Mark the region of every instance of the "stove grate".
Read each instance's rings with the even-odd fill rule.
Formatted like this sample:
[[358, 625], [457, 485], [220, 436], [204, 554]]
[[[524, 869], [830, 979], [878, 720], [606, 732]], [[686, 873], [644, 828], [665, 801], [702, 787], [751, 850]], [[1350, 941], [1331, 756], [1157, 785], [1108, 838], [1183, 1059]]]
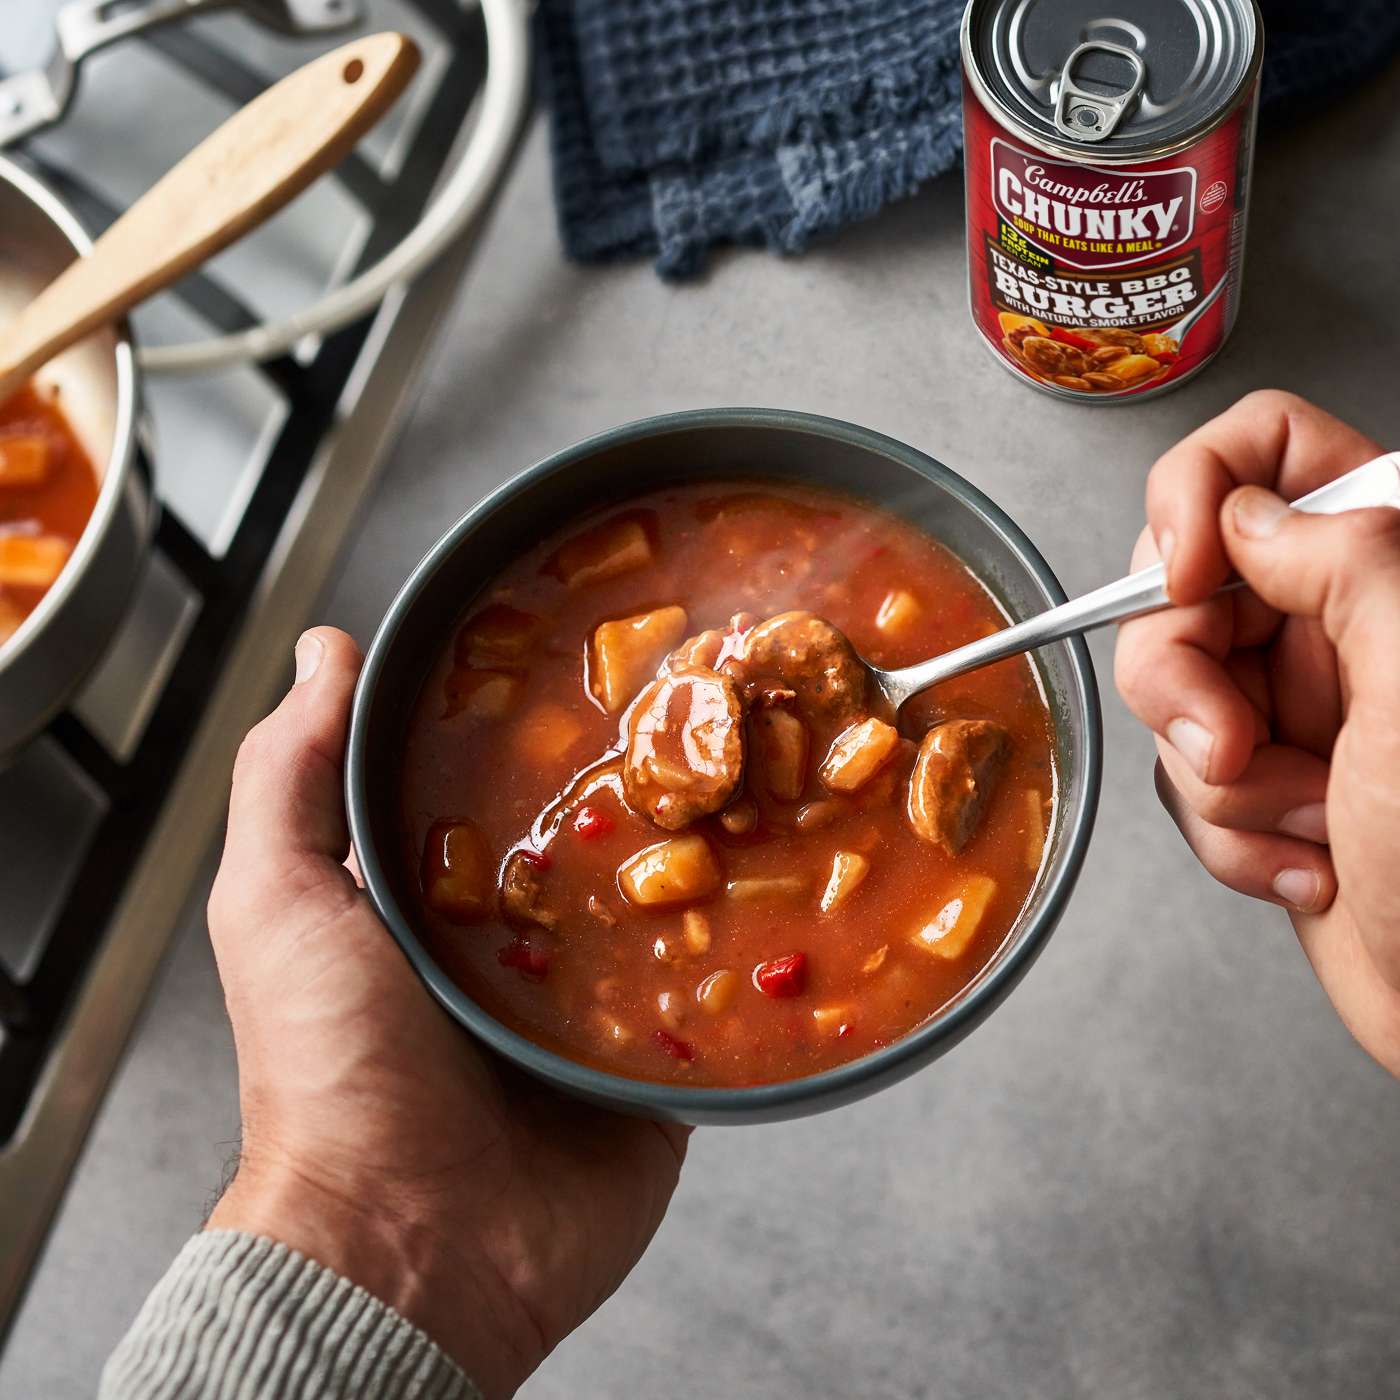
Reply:
[[[96, 950], [149, 839], [188, 745], [227, 664], [231, 638], [260, 580], [285, 518], [312, 467], [368, 333], [369, 318], [320, 341], [308, 355], [275, 359], [256, 368], [285, 401], [285, 411], [227, 547], [217, 554], [205, 545], [168, 502], [163, 503], [153, 549], [186, 585], [197, 609], [139, 739], [128, 753], [117, 754], [72, 710], [57, 717], [41, 741], [58, 747], [96, 795], [99, 814], [80, 860], [75, 861], [36, 953], [22, 972], [0, 961], [0, 1150], [15, 1137]], [[396, 245], [419, 219], [485, 77], [486, 43], [481, 15], [446, 0], [407, 0], [443, 41], [445, 56], [404, 157], [392, 174], [381, 173], [360, 155], [343, 163], [334, 176], [368, 222], [352, 275]], [[242, 103], [273, 81], [216, 40], [190, 30], [168, 27], [138, 40], [233, 103]], [[261, 319], [224, 280], [208, 270], [185, 279], [172, 295], [219, 334], [237, 332]], [[121, 212], [70, 168], [25, 149], [17, 156], [63, 197], [95, 234]]]

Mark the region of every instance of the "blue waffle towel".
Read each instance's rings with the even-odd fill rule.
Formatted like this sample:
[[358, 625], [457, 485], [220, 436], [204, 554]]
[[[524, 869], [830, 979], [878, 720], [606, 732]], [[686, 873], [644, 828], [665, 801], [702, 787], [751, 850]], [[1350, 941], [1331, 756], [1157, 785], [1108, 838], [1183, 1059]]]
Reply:
[[[540, 0], [539, 26], [546, 87], [551, 101], [555, 185], [562, 236], [569, 255], [585, 261], [652, 255], [662, 276], [683, 277], [700, 271], [708, 247], [724, 243], [759, 245], [784, 253], [801, 252], [815, 238], [868, 216], [958, 163], [961, 143], [958, 32], [964, 0]], [[1385, 64], [1400, 48], [1400, 0], [1262, 0], [1267, 36], [1263, 96], [1266, 111], [1298, 110], [1335, 95]]]

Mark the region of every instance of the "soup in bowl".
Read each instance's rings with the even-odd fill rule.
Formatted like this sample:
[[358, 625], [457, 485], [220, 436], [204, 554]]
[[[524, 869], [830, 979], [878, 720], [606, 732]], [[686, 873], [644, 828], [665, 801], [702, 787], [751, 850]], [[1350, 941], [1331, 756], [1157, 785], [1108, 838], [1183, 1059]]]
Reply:
[[495, 1049], [558, 1086], [615, 1107], [703, 1122], [772, 1118], [835, 1105], [894, 1080], [953, 1043], [1008, 990], [1053, 926], [1082, 860], [1098, 789], [1098, 704], [1083, 644], [1070, 642], [951, 681], [891, 713], [862, 664], [902, 665], [961, 644], [1062, 596], [1042, 560], [998, 510], [945, 468], [874, 433], [801, 415], [721, 410], [635, 424], [560, 454], [503, 488], [451, 530], [405, 585], [370, 651], [355, 703], [347, 778], [352, 831], [371, 898], [439, 1001]]
[[[25, 387], [0, 406], [0, 768], [66, 704], [106, 650], [120, 624], [139, 579], [156, 519], [146, 465], [137, 449], [139, 379], [133, 350], [122, 325], [100, 328], [46, 364]], [[34, 176], [0, 157], [0, 317], [11, 319], [91, 244], [76, 217]]]

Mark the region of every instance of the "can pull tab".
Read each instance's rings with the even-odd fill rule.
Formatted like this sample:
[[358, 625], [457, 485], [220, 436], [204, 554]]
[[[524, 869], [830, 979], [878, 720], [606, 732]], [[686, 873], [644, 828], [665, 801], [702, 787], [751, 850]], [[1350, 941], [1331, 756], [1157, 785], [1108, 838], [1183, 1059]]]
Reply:
[[[1089, 40], [1076, 48], [1070, 55], [1061, 73], [1054, 121], [1059, 130], [1077, 141], [1089, 143], [1102, 141], [1113, 133], [1131, 105], [1137, 100], [1145, 83], [1146, 67], [1140, 56], [1130, 48], [1103, 40]], [[1127, 62], [1132, 68], [1133, 76], [1130, 86], [1123, 92], [1113, 95], [1090, 91], [1076, 83], [1075, 69], [1084, 57], [1092, 52], [1106, 52]]]

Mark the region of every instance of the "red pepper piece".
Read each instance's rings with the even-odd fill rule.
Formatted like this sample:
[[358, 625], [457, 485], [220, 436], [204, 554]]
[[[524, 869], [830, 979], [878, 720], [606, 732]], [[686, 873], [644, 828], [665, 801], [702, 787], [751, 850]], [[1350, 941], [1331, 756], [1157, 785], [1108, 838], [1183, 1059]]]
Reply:
[[502, 966], [518, 969], [522, 976], [533, 980], [542, 980], [549, 970], [549, 955], [546, 950], [530, 943], [518, 934], [513, 940], [498, 951], [498, 959]]
[[1086, 353], [1091, 353], [1101, 347], [1098, 343], [1063, 327], [1051, 326], [1049, 338], [1078, 349]]
[[653, 1032], [653, 1039], [658, 1046], [672, 1057], [684, 1061], [692, 1061], [695, 1057], [695, 1052], [692, 1046], [687, 1042], [674, 1037], [664, 1030], [658, 1029]]
[[574, 830], [582, 839], [591, 840], [605, 837], [615, 829], [615, 822], [603, 809], [591, 805], [585, 805], [579, 809], [573, 824]]
[[553, 865], [553, 860], [547, 853], [523, 846], [517, 849], [521, 858], [540, 871], [548, 870]]
[[805, 990], [807, 979], [807, 958], [804, 952], [794, 952], [757, 965], [753, 972], [753, 981], [756, 988], [767, 996], [778, 998], [797, 996]]

